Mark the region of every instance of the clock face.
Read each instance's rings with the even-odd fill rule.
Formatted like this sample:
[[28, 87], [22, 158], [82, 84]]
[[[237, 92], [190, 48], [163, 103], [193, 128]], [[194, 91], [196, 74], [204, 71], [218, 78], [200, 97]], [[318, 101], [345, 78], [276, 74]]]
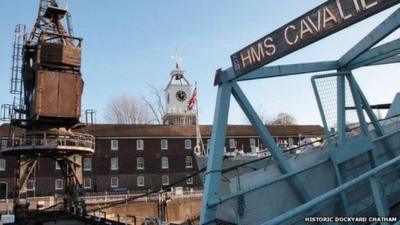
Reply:
[[176, 96], [177, 100], [182, 102], [186, 100], [187, 96], [186, 92], [185, 92], [181, 90], [179, 90], [178, 92], [177, 90]]

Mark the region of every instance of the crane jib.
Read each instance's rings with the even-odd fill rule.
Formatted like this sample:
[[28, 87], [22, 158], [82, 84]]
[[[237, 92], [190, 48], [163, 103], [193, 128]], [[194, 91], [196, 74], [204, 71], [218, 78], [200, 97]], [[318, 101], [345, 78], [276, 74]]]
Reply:
[[343, 29], [399, 3], [400, 0], [329, 0], [301, 16], [235, 53], [231, 57], [232, 65], [236, 75], [240, 76], [278, 59], [306, 46]]

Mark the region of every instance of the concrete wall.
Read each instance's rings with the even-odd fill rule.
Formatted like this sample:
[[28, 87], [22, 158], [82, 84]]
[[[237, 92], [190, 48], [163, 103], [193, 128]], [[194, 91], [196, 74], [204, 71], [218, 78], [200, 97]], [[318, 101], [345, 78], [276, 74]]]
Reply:
[[175, 199], [167, 201], [166, 218], [167, 221], [172, 222], [182, 222], [186, 220], [187, 219], [200, 214], [201, 206], [201, 199], [200, 197], [197, 197], [193, 198], [187, 198]]

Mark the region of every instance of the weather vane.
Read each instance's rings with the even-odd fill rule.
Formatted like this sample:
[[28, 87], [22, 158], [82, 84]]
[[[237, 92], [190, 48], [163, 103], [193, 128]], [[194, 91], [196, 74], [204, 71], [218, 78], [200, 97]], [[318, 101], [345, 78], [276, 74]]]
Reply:
[[176, 67], [176, 69], [179, 69], [180, 63], [182, 63], [182, 58], [180, 58], [178, 53], [178, 49], [176, 49], [175, 55], [173, 55], [170, 57], [174, 60]]

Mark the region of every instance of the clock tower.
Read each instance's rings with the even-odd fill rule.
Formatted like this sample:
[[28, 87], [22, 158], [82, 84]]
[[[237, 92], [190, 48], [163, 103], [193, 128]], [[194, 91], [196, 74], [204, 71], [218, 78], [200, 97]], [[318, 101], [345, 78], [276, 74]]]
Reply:
[[180, 60], [177, 56], [173, 56], [176, 61], [175, 65], [175, 69], [171, 71], [170, 76], [170, 80], [165, 90], [166, 106], [166, 112], [163, 118], [163, 123], [166, 125], [192, 125], [196, 124], [196, 114], [197, 108], [195, 107], [191, 110], [188, 109], [188, 105], [189, 101], [192, 96], [192, 86], [189, 82], [185, 77], [185, 72], [180, 69]]

